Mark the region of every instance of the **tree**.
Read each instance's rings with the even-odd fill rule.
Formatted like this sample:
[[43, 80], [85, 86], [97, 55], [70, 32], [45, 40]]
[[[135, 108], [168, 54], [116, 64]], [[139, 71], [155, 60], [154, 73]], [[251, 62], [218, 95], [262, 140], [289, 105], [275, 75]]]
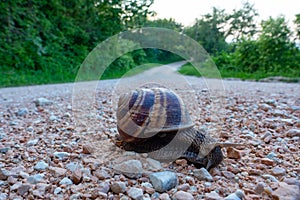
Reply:
[[294, 21], [294, 22], [296, 26], [296, 32], [299, 42], [300, 40], [300, 14], [298, 14], [295, 16], [296, 18]]
[[225, 35], [224, 30], [226, 15], [224, 10], [218, 10], [217, 8], [213, 8], [213, 10], [212, 14], [207, 14], [196, 20], [196, 22], [192, 27], [186, 28], [184, 32], [189, 36], [200, 43], [208, 53], [212, 54], [216, 54], [223, 51], [227, 49], [228, 46], [225, 40]]
[[259, 60], [261, 61], [260, 65], [262, 69], [266, 72], [271, 71], [288, 71], [288, 68], [293, 67], [293, 55], [295, 50], [295, 46], [290, 40], [292, 34], [283, 16], [274, 19], [270, 17], [267, 21], [262, 21], [261, 25], [262, 27], [262, 31], [260, 35], [258, 40], [259, 42], [260, 56]]
[[257, 33], [256, 26], [255, 17], [259, 15], [258, 14], [256, 10], [254, 9], [254, 5], [252, 5], [248, 2], [244, 2], [242, 8], [238, 10], [233, 10], [233, 13], [228, 15], [226, 21], [228, 22], [226, 22], [229, 26], [228, 30], [226, 30], [225, 39], [229, 36], [233, 37], [233, 41], [237, 41], [243, 38], [248, 38], [248, 39], [253, 37], [253, 35]]

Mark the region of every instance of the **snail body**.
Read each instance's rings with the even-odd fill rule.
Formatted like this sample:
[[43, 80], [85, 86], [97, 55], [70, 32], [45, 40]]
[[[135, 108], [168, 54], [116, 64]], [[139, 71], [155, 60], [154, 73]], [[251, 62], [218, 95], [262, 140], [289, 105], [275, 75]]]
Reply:
[[188, 112], [181, 98], [174, 92], [168, 89], [162, 88], [150, 88], [152, 89], [141, 88], [122, 95], [119, 98], [117, 113], [117, 127], [119, 134], [118, 138], [121, 142], [124, 149], [141, 153], [149, 153], [154, 155], [158, 152], [159, 156], [156, 154], [155, 158], [162, 160], [169, 160], [181, 157], [185, 158], [190, 162], [209, 170], [219, 165], [222, 161], [224, 157], [221, 150], [221, 146], [235, 146], [240, 144], [230, 143], [222, 143], [218, 142], [203, 130], [196, 130]]

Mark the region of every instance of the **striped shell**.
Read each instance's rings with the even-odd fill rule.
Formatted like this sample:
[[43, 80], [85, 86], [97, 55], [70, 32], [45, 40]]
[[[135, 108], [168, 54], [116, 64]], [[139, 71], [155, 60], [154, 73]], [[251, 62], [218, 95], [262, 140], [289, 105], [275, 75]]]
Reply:
[[142, 88], [144, 89], [138, 89], [122, 95], [119, 99], [117, 113], [117, 127], [120, 134], [120, 139], [126, 142], [134, 142], [143, 141], [159, 133], [174, 134], [178, 130], [186, 129], [194, 126], [191, 120], [187, 110], [181, 98], [173, 91], [163, 88], [156, 88], [148, 89]]

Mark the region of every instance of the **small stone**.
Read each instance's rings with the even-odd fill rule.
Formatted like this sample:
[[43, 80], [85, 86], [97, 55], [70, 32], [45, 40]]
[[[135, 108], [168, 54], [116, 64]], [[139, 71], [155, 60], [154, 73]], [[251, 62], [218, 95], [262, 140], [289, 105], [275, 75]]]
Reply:
[[147, 167], [151, 170], [158, 170], [162, 169], [161, 163], [158, 161], [151, 158], [148, 158], [146, 159], [148, 163]]
[[2, 147], [4, 148], [0, 148], [0, 153], [5, 154], [11, 149], [8, 147]]
[[128, 196], [132, 198], [133, 199], [142, 200], [143, 198], [143, 190], [139, 188], [131, 187], [133, 188], [130, 188], [127, 192]]
[[12, 176], [10, 176], [7, 178], [7, 182], [11, 185], [16, 183], [17, 181], [17, 179]]
[[238, 150], [234, 148], [230, 147], [228, 148], [227, 149], [227, 156], [228, 158], [239, 159], [242, 157], [241, 154], [242, 153]]
[[168, 171], [164, 171], [162, 172], [156, 172], [149, 175], [149, 178], [151, 183], [156, 191], [160, 192], [164, 192], [173, 188], [177, 185], [177, 175], [173, 172]]
[[36, 104], [34, 105], [39, 106], [43, 106], [52, 104], [53, 103], [49, 100], [45, 98], [39, 98], [33, 102]]
[[7, 180], [8, 176], [10, 175], [9, 171], [8, 171], [4, 169], [2, 169], [0, 167], [0, 180], [4, 180], [3, 181]]
[[19, 174], [19, 176], [23, 178], [23, 179], [27, 179], [29, 176], [29, 174], [25, 172], [21, 171]]
[[126, 190], [126, 186], [125, 182], [118, 181], [113, 183], [110, 185], [110, 187], [112, 191], [113, 192], [117, 194], [122, 193], [124, 193]]
[[300, 137], [300, 129], [291, 129], [287, 131], [286, 134], [288, 137], [295, 137], [296, 136]]
[[114, 166], [114, 170], [118, 173], [121, 173], [130, 178], [139, 178], [142, 174], [144, 170], [143, 171], [142, 163], [138, 160], [129, 160], [122, 163], [118, 164]]
[[173, 196], [174, 199], [179, 200], [194, 200], [194, 199], [193, 195], [187, 192], [181, 191], [177, 191], [179, 192], [176, 192]]
[[261, 176], [262, 178], [271, 180], [273, 182], [278, 182], [278, 180], [273, 176], [269, 174], [262, 174]]
[[272, 109], [272, 106], [269, 105], [265, 103], [263, 104], [261, 104], [260, 107], [262, 110], [267, 111]]
[[62, 179], [59, 183], [61, 185], [69, 185], [73, 184], [72, 180], [70, 180], [70, 179], [66, 177]]
[[98, 187], [100, 192], [104, 193], [108, 193], [110, 188], [109, 184], [106, 182], [101, 182], [100, 184], [99, 182], [99, 187]]
[[269, 143], [270, 142], [272, 138], [272, 135], [268, 130], [263, 136], [262, 138], [265, 143]]
[[188, 191], [190, 188], [189, 184], [185, 183], [185, 184], [180, 185], [176, 188], [179, 190], [186, 191]]
[[205, 195], [205, 199], [210, 200], [217, 200], [221, 199], [221, 198], [217, 192], [213, 191], [209, 193], [206, 193]]
[[78, 184], [81, 182], [82, 176], [82, 171], [78, 168], [76, 169], [74, 170], [76, 171], [73, 171], [71, 179], [72, 179], [73, 183]]
[[277, 176], [284, 176], [286, 174], [286, 170], [283, 168], [276, 166], [272, 169], [272, 175]]
[[67, 152], [54, 152], [54, 156], [60, 159], [63, 159], [68, 157], [71, 155]]
[[288, 185], [288, 184], [284, 182], [280, 182], [279, 185], [279, 187], [272, 193], [272, 197], [275, 199], [291, 200], [295, 200], [300, 199], [300, 190], [298, 186], [296, 185]]
[[39, 170], [38, 171], [47, 169], [49, 166], [45, 161], [42, 160], [38, 162], [34, 167], [35, 170]]
[[152, 184], [148, 182], [144, 182], [140, 184], [142, 185], [140, 186], [151, 188], [153, 188]]
[[49, 118], [50, 121], [59, 121], [58, 117], [54, 115], [51, 115]]
[[44, 177], [44, 175], [42, 174], [36, 174], [32, 176], [30, 176], [27, 178], [27, 182], [31, 183], [32, 184], [36, 184], [42, 181]]
[[187, 160], [185, 159], [178, 159], [174, 162], [177, 164], [182, 166], [186, 166], [187, 164]]
[[82, 169], [83, 167], [80, 163], [70, 162], [72, 163], [68, 163], [66, 166], [66, 168], [72, 172], [77, 168], [78, 168]]
[[256, 186], [254, 190], [256, 194], [261, 194], [263, 191], [264, 193], [265, 185], [263, 182], [259, 182]]
[[227, 171], [222, 171], [222, 175], [228, 179], [234, 179], [235, 178], [235, 174], [231, 173], [233, 172]]
[[40, 139], [33, 139], [35, 140], [31, 140], [27, 142], [28, 147], [29, 146], [33, 146], [37, 144], [39, 140]]
[[95, 176], [100, 180], [104, 180], [110, 178], [111, 176], [106, 170], [100, 169], [93, 172], [94, 177]]
[[22, 196], [28, 192], [30, 190], [31, 186], [32, 185], [27, 184], [23, 184], [19, 186], [17, 190], [18, 194]]
[[26, 108], [22, 108], [20, 109], [16, 112], [17, 117], [18, 116], [26, 116], [24, 115], [28, 114], [28, 109]]
[[84, 144], [83, 147], [82, 153], [87, 154], [92, 154], [93, 152], [94, 151], [92, 146], [87, 144]]
[[245, 195], [243, 191], [238, 189], [236, 192], [231, 194], [225, 198], [223, 199], [226, 200], [240, 200], [244, 199]]
[[160, 195], [159, 198], [161, 200], [171, 200], [169, 196], [169, 194], [165, 193], [164, 193]]
[[54, 193], [55, 195], [59, 194], [62, 190], [62, 188], [58, 187], [56, 189], [55, 187]]
[[273, 160], [266, 158], [262, 158], [261, 161], [261, 163], [266, 165], [269, 166], [273, 166], [275, 164]]
[[5, 193], [0, 193], [0, 200], [4, 200], [8, 199], [8, 195]]
[[213, 181], [213, 179], [209, 172], [204, 168], [199, 168], [201, 169], [195, 169], [193, 170], [194, 176], [200, 180], [209, 181]]
[[14, 191], [18, 189], [22, 184], [22, 182], [18, 182], [14, 184], [15, 185], [10, 186], [10, 191]]
[[54, 177], [58, 177], [63, 176], [67, 173], [67, 169], [62, 168], [58, 167], [49, 167], [49, 169], [51, 173]]

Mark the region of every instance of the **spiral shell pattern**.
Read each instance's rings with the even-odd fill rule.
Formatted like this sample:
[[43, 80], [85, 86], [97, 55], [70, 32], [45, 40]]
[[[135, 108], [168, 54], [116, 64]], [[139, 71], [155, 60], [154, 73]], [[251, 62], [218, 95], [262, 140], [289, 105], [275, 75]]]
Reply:
[[117, 113], [117, 126], [121, 139], [126, 142], [137, 142], [151, 137], [159, 133], [174, 134], [176, 131], [185, 129], [195, 126], [191, 120], [188, 112], [181, 98], [174, 92], [165, 88], [153, 88], [149, 89], [143, 88], [141, 89], [134, 90], [128, 93], [121, 95], [119, 99]]

